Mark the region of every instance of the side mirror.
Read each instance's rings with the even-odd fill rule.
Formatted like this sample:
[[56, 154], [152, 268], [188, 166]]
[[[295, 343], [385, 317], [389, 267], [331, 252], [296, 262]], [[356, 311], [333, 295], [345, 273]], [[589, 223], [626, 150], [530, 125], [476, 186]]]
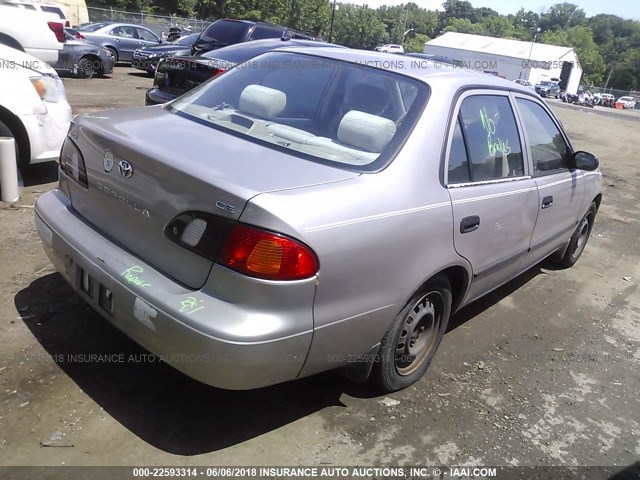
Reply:
[[596, 170], [599, 166], [599, 162], [597, 158], [593, 154], [583, 151], [578, 151], [573, 154], [573, 162], [576, 168], [587, 171], [592, 171]]

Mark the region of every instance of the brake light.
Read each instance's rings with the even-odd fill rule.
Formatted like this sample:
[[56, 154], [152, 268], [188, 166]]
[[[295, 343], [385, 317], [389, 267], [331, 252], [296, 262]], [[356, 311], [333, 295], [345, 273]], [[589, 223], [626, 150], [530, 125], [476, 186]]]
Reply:
[[218, 68], [214, 70], [210, 77], [210, 78], [215, 77], [225, 72], [227, 70], [223, 68]]
[[297, 280], [311, 277], [316, 274], [319, 268], [318, 260], [314, 252], [308, 247], [297, 241], [286, 236], [242, 225], [238, 225], [231, 231], [224, 244], [218, 258], [217, 263], [249, 276], [272, 280]]
[[62, 148], [59, 161], [61, 170], [69, 177], [85, 188], [88, 188], [88, 182], [85, 163], [82, 154], [73, 141], [68, 138], [66, 138]]
[[64, 42], [65, 37], [64, 36], [64, 29], [63, 24], [59, 22], [58, 22], [51, 21], [47, 22], [49, 27], [54, 33], [59, 43], [60, 42]]

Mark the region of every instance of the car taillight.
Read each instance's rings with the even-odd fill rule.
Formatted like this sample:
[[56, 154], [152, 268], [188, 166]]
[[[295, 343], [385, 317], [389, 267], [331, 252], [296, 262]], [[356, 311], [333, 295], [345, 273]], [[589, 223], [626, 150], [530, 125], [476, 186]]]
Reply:
[[64, 28], [62, 24], [62, 23], [52, 21], [48, 21], [50, 22], [47, 22], [49, 27], [54, 33], [59, 43], [60, 42], [64, 42], [65, 39], [64, 34]]
[[315, 254], [310, 248], [295, 240], [283, 235], [243, 225], [237, 225], [230, 233], [226, 240], [218, 257], [217, 263], [249, 276], [271, 280], [298, 280], [312, 277], [318, 272], [319, 266], [318, 260]]
[[215, 77], [225, 72], [227, 70], [223, 68], [217, 68], [216, 70], [215, 68], [210, 76], [211, 78], [214, 77]]
[[70, 28], [71, 26], [70, 22], [71, 21], [67, 20], [65, 22], [65, 27]]
[[59, 161], [61, 170], [69, 177], [85, 188], [88, 188], [88, 182], [85, 163], [81, 152], [70, 138], [66, 138], [62, 148]]

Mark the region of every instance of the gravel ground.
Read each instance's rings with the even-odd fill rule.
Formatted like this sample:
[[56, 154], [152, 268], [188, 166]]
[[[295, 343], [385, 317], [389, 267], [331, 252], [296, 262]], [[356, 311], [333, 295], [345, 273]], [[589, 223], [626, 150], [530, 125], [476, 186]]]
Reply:
[[[86, 306], [53, 270], [41, 247], [32, 219], [34, 198], [55, 187], [56, 165], [39, 165], [26, 175], [23, 200], [16, 206], [0, 205], [0, 465], [439, 465], [610, 465], [622, 470], [640, 460], [640, 290], [640, 222], [640, 140], [636, 117], [568, 108], [551, 103], [577, 147], [599, 155], [604, 176], [604, 198], [590, 242], [575, 268], [558, 271], [543, 263], [456, 315], [428, 374], [412, 388], [383, 397], [331, 373], [256, 391], [230, 392], [204, 386], [157, 362], [143, 361], [145, 352]], [[131, 68], [119, 67], [111, 78], [86, 80], [66, 79], [67, 93], [75, 113], [142, 104], [151, 79]], [[73, 361], [79, 354], [122, 355], [125, 361]]]

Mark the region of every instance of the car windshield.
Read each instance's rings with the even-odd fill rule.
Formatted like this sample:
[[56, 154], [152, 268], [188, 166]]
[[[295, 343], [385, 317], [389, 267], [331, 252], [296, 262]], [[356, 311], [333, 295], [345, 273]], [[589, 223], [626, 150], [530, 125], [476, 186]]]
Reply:
[[239, 66], [171, 102], [167, 107], [171, 111], [194, 121], [262, 145], [310, 160], [359, 171], [370, 171], [379, 169], [389, 161], [411, 131], [427, 100], [428, 88], [426, 84], [400, 74], [335, 60], [291, 52], [269, 52]]
[[96, 23], [94, 24], [90, 24], [82, 26], [81, 26], [77, 29], [81, 31], [92, 32], [96, 31], [109, 24], [107, 23]]
[[250, 25], [243, 22], [228, 20], [218, 20], [211, 25], [200, 35], [199, 42], [206, 43], [212, 42], [218, 45], [228, 45], [242, 41], [244, 35], [247, 31]]

